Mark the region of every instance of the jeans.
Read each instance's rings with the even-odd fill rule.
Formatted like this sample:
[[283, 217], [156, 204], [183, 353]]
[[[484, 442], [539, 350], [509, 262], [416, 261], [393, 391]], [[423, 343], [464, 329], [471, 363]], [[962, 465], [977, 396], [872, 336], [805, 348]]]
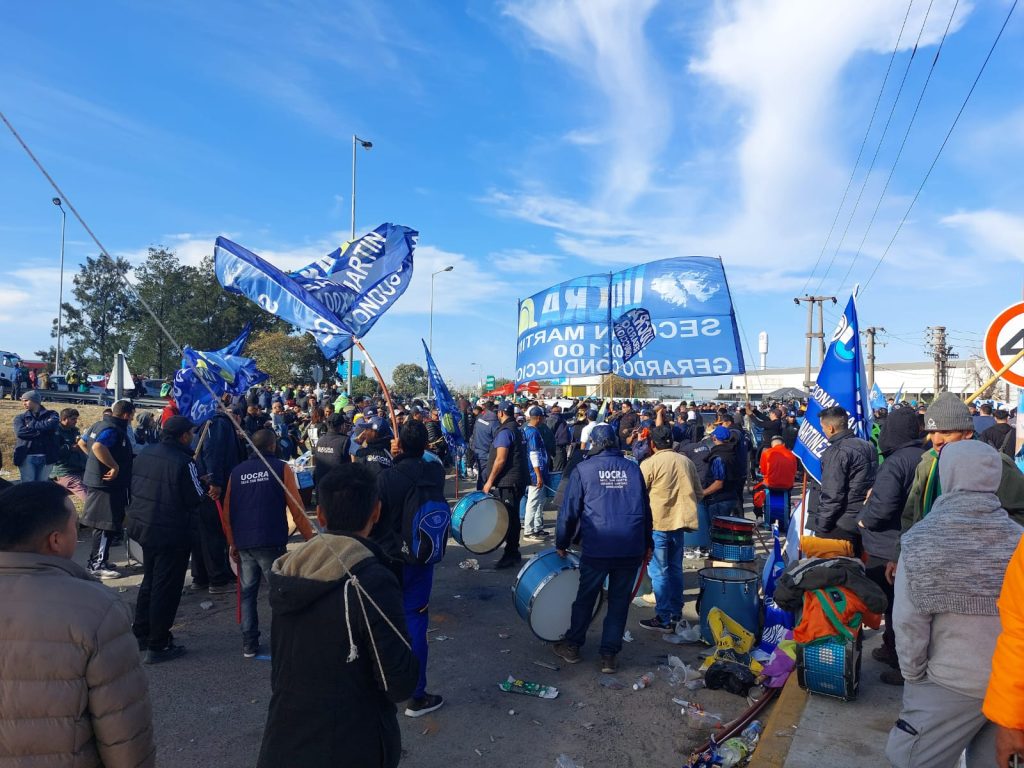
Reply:
[[173, 624], [181, 597], [189, 555], [187, 548], [158, 549], [150, 547], [143, 547], [143, 562], [144, 574], [137, 598], [133, 632], [138, 639], [147, 641], [149, 650], [162, 650], [166, 648], [171, 640], [170, 629]]
[[606, 577], [609, 581], [607, 614], [604, 621], [600, 649], [600, 655], [615, 655], [620, 652], [633, 588], [642, 558], [589, 559], [583, 556], [580, 566], [580, 582], [576, 598], [572, 606], [570, 628], [565, 637], [566, 642], [581, 648], [585, 642], [587, 630], [592, 620], [595, 605]]
[[706, 504], [708, 511], [709, 520], [722, 516], [730, 516], [735, 514], [736, 506], [736, 502], [734, 498], [714, 501]]
[[487, 478], [487, 474], [486, 470], [488, 457], [486, 454], [480, 454], [476, 454], [478, 473], [476, 485], [476, 490], [481, 491]]
[[536, 485], [530, 485], [527, 490], [526, 509], [526, 513], [523, 528], [526, 534], [537, 533], [542, 530], [544, 520], [543, 515], [543, 511], [547, 498], [547, 492], [545, 487], [537, 488]]
[[423, 698], [426, 692], [426, 672], [428, 657], [427, 631], [429, 620], [429, 603], [433, 580], [434, 565], [416, 565], [404, 564], [403, 569], [402, 589], [403, 593], [403, 607], [413, 653], [419, 662], [419, 678], [412, 698], [418, 699]]
[[258, 644], [260, 635], [257, 605], [260, 584], [263, 577], [269, 578], [272, 562], [285, 553], [285, 547], [263, 547], [239, 550], [240, 565], [239, 570], [241, 585], [241, 625], [243, 641], [247, 644]]
[[682, 529], [672, 531], [653, 531], [653, 540], [654, 544], [653, 555], [648, 565], [648, 573], [650, 577], [656, 601], [656, 616], [667, 625], [673, 617], [681, 616], [684, 600], [684, 591], [682, 562], [684, 533]]
[[18, 466], [20, 473], [21, 482], [45, 481], [49, 479], [52, 466], [51, 464], [46, 464], [45, 455], [30, 455]]

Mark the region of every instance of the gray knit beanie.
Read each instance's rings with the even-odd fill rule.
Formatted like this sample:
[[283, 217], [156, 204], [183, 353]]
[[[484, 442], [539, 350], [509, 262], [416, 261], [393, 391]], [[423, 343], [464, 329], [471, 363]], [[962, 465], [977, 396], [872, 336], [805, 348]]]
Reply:
[[927, 409], [925, 416], [925, 430], [929, 432], [934, 431], [973, 431], [974, 425], [972, 418], [966, 404], [955, 395], [948, 392], [943, 392], [936, 397]]

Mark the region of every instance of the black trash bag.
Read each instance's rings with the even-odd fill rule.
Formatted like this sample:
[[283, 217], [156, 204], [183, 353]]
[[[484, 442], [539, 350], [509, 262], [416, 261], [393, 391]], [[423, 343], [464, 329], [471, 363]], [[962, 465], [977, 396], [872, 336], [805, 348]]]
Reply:
[[747, 666], [733, 661], [716, 661], [708, 669], [705, 674], [705, 684], [708, 689], [723, 689], [729, 692], [743, 697], [747, 697], [751, 688], [756, 684], [756, 677]]

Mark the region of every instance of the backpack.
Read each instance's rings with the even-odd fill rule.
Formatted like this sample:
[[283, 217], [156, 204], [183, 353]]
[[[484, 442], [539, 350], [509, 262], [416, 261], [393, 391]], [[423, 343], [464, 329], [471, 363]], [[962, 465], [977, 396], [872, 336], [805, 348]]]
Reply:
[[402, 552], [407, 563], [415, 565], [433, 565], [441, 561], [445, 554], [451, 521], [451, 509], [442, 492], [438, 491], [424, 476], [425, 462], [404, 461], [396, 465], [395, 469], [401, 471], [405, 467], [414, 467], [414, 475], [406, 470], [413, 482], [403, 502], [401, 529], [402, 539]]

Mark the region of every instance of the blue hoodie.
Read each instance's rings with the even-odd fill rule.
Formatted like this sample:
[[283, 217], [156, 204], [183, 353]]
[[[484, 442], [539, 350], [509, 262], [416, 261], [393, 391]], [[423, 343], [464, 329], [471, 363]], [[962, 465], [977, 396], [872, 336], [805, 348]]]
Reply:
[[646, 486], [638, 465], [624, 458], [619, 450], [608, 449], [581, 462], [568, 478], [569, 485], [557, 518], [556, 548], [566, 550], [580, 533], [584, 558], [641, 558], [652, 545], [653, 523]]

